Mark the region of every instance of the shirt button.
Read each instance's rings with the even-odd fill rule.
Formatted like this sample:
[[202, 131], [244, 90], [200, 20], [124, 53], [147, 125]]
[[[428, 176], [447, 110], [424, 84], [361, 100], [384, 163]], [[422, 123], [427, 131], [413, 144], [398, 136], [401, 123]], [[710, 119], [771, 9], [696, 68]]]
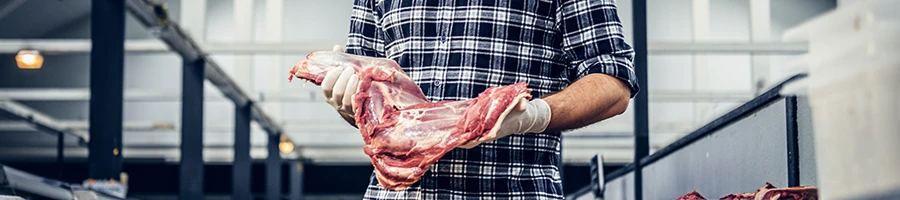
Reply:
[[441, 86], [442, 82], [439, 80], [435, 80], [434, 82], [433, 80], [433, 85], [436, 86]]
[[442, 44], [443, 43], [446, 43], [447, 39], [446, 36], [441, 36], [440, 40]]

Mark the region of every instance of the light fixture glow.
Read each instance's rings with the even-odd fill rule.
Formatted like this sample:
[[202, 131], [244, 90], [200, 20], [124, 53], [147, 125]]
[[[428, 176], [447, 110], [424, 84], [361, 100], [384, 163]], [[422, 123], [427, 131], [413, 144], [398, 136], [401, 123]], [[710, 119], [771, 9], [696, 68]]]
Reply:
[[294, 144], [291, 142], [287, 141], [283, 141], [279, 143], [279, 148], [282, 153], [290, 153], [292, 152], [294, 148]]
[[20, 69], [41, 69], [44, 59], [40, 54], [39, 51], [33, 50], [20, 50], [16, 56], [16, 60], [17, 64]]
[[22, 62], [28, 64], [34, 64], [36, 60], [35, 56], [30, 54], [25, 54], [27, 55], [22, 55]]

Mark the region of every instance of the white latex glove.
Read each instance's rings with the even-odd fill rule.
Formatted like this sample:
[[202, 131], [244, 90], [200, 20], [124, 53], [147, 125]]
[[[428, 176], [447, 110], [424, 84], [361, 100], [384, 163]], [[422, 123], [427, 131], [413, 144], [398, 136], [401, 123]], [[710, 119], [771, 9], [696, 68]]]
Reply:
[[535, 133], [542, 133], [547, 127], [551, 118], [551, 111], [549, 105], [542, 99], [538, 99], [530, 101], [523, 99], [512, 109], [502, 121], [498, 130], [494, 133], [489, 134], [469, 143], [459, 146], [461, 148], [470, 149], [484, 142], [488, 142], [514, 134]]
[[[322, 82], [321, 87], [327, 103], [334, 107], [339, 112], [350, 116], [354, 116], [353, 104], [353, 100], [357, 91], [358, 85], [358, 77], [355, 71], [352, 67], [337, 67], [327, 72]], [[332, 51], [340, 52], [344, 52], [344, 48], [339, 45], [335, 45]]]

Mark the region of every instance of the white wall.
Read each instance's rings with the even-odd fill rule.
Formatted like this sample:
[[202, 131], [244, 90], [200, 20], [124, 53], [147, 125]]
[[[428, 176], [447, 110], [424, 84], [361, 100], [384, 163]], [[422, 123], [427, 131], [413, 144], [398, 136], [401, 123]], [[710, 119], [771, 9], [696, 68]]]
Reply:
[[[772, 2], [772, 26], [773, 38], [780, 39], [782, 35], [786, 31], [792, 27], [800, 24], [822, 13], [832, 10], [838, 5], [848, 2], [858, 1], [859, 0], [817, 1], [811, 3], [812, 0], [778, 0]], [[788, 64], [796, 55], [773, 55], [770, 62], [773, 67], [770, 73], [771, 80], [782, 80], [789, 77], [789, 72], [784, 65]]]
[[[695, 56], [688, 54], [649, 54], [648, 59], [649, 64], [648, 81], [651, 95], [660, 92], [689, 92], [693, 90], [705, 93], [733, 93], [738, 92], [750, 94], [754, 91], [751, 77], [750, 53], [708, 54], [701, 54], [705, 59], [695, 60]], [[707, 42], [711, 41], [722, 42], [750, 42], [750, 0], [709, 0], [709, 29], [708, 38], [695, 40], [693, 26], [693, 0], [648, 0], [648, 38], [649, 42], [688, 42], [692, 41]], [[686, 132], [702, 125], [737, 106], [742, 102], [731, 101], [695, 102], [669, 102], [651, 101], [650, 108], [650, 124], [662, 127], [674, 124], [686, 124], [693, 128], [686, 129], [682, 126], [670, 130]], [[771, 0], [771, 24], [772, 38], [777, 41], [785, 30], [817, 14], [833, 9], [835, 1], [805, 0]], [[794, 56], [771, 56], [769, 84], [777, 82], [788, 76], [781, 71], [781, 67]], [[626, 27], [626, 33], [631, 33], [632, 13], [631, 0], [619, 0], [617, 3], [620, 9], [619, 16]], [[655, 131], [651, 126], [651, 140], [670, 131]], [[698, 64], [707, 70], [693, 72], [694, 67]]]

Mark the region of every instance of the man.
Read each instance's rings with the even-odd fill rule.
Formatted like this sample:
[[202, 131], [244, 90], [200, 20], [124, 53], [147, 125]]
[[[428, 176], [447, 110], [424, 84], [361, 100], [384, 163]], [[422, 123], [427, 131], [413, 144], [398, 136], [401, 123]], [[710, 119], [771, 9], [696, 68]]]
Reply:
[[[355, 0], [346, 52], [351, 54], [388, 58], [396, 61], [421, 88], [430, 101], [472, 99], [488, 87], [505, 85], [525, 81], [533, 91], [534, 100], [524, 102], [501, 123], [500, 131], [495, 137], [483, 138], [451, 151], [430, 167], [420, 180], [408, 189], [400, 191], [387, 190], [378, 186], [373, 173], [364, 199], [455, 199], [459, 198], [522, 199], [564, 199], [559, 171], [562, 131], [579, 128], [624, 113], [629, 101], [639, 90], [632, 66], [633, 51], [624, 39], [614, 0]], [[329, 71], [322, 85], [328, 103], [335, 107], [344, 118], [353, 125], [352, 97], [358, 85], [353, 69]]]

